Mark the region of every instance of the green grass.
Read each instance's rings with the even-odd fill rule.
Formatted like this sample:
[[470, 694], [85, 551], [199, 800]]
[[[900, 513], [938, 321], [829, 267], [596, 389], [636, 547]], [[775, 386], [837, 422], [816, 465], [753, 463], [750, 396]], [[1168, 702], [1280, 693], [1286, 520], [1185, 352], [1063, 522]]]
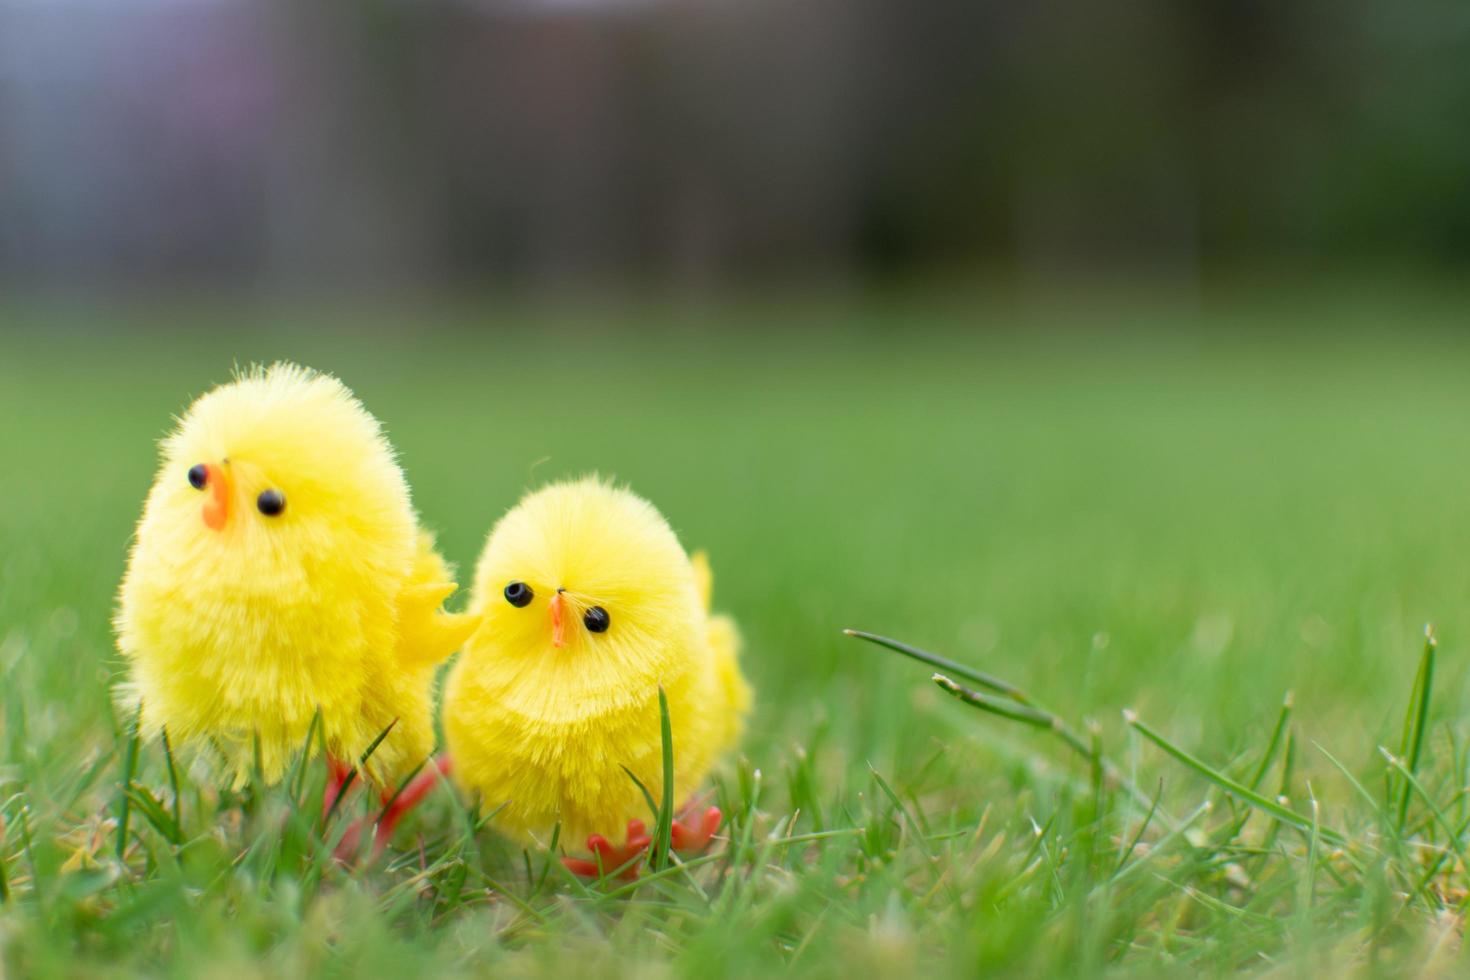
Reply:
[[[1470, 599], [1470, 346], [1451, 335], [1460, 304], [1329, 301], [1319, 295], [1213, 309], [1141, 308], [1128, 330], [1090, 334], [1083, 311], [824, 303], [622, 315], [611, 325], [541, 314], [421, 313], [390, 332], [390, 317], [174, 310], [164, 315], [9, 310], [0, 342], [0, 962], [7, 976], [427, 974], [602, 975], [1140, 975], [1235, 972], [1386, 975], [1456, 970], [1466, 885]], [[275, 789], [220, 790], [200, 775], [186, 749], [136, 743], [108, 696], [120, 672], [108, 621], [130, 534], [170, 415], [240, 362], [288, 357], [340, 374], [388, 425], [425, 518], [462, 569], [472, 564], [487, 528], [529, 485], [594, 469], [623, 478], [662, 507], [689, 546], [711, 551], [717, 605], [741, 621], [759, 704], [741, 755], [714, 780], [728, 839], [705, 856], [627, 881], [581, 884], [544, 853], [522, 853], [445, 792], [408, 818], [385, 859], [349, 870], [331, 860], [331, 846], [367, 803], [357, 793], [322, 833], [320, 766], [304, 766]], [[896, 637], [969, 667], [942, 690], [927, 667], [841, 633], [847, 627]], [[1427, 621], [1441, 640], [1432, 662], [1423, 655]]]

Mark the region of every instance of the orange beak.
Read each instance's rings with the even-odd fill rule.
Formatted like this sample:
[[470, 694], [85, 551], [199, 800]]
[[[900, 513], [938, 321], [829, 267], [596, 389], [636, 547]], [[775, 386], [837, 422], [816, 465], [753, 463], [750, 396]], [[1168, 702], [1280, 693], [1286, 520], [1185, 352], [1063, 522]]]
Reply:
[[563, 596], [559, 590], [550, 600], [548, 607], [552, 629], [552, 640], [554, 648], [561, 648], [565, 643]]
[[202, 518], [206, 526], [215, 531], [222, 530], [228, 518], [229, 511], [230, 489], [228, 478], [222, 467], [208, 463], [205, 467], [206, 473], [206, 489], [209, 495], [202, 508]]

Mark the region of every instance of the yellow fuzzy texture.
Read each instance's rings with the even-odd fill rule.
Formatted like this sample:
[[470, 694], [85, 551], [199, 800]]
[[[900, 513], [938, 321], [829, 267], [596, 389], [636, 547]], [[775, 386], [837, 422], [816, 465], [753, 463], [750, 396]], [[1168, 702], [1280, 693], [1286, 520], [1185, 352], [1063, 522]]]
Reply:
[[[406, 482], [378, 423], [337, 379], [292, 365], [280, 364], [248, 372], [197, 399], [161, 446], [161, 465], [145, 506], [121, 588], [115, 624], [119, 649], [130, 665], [127, 697], [141, 701], [143, 732], [150, 737], [165, 729], [173, 742], [210, 745], [238, 786], [253, 772], [257, 736], [264, 778], [274, 783], [301, 746], [319, 708], [328, 753], [354, 764], [382, 731], [395, 724], [365, 768], [372, 781], [387, 786], [428, 756], [433, 748], [431, 685], [434, 666], [455, 651], [477, 624], [475, 617], [439, 612], [440, 603], [456, 586], [430, 535], [418, 527]], [[228, 517], [217, 531], [200, 516], [212, 490], [191, 487], [187, 472], [198, 463], [212, 465], [228, 476]], [[287, 506], [276, 517], [259, 513], [255, 500], [267, 488], [283, 492]]]
[[[504, 805], [495, 822], [521, 841], [544, 840], [559, 820], [564, 838], [579, 842], [593, 832], [621, 841], [628, 819], [649, 817], [646, 802], [624, 766], [656, 794], [663, 781], [658, 690], [661, 684], [668, 698], [674, 745], [676, 800], [685, 800], [696, 790], [720, 756], [735, 745], [752, 696], [737, 664], [739, 638], [730, 619], [708, 615], [709, 572], [702, 557], [692, 563], [663, 517], [644, 499], [593, 478], [551, 485], [526, 497], [493, 528], [476, 570], [470, 609], [484, 618], [484, 628], [471, 639], [448, 679], [443, 720], [456, 780], [488, 810]], [[566, 645], [553, 647], [548, 602], [564, 588]], [[602, 606], [611, 621], [606, 633], [588, 632], [582, 617], [591, 606]], [[528, 583], [535, 597], [519, 609], [503, 598], [511, 582]]]

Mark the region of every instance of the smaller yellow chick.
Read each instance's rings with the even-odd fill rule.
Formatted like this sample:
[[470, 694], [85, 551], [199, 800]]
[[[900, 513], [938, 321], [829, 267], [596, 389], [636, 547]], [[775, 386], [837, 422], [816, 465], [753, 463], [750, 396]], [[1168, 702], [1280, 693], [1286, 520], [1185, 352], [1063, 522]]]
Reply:
[[[550, 485], [527, 496], [494, 526], [477, 567], [470, 606], [486, 625], [467, 644], [448, 681], [444, 710], [445, 733], [456, 780], [466, 791], [478, 793], [482, 807], [500, 808], [496, 825], [523, 841], [544, 839], [559, 822], [564, 836], [587, 844], [606, 872], [629, 863], [649, 843], [640, 816], [647, 816], [647, 802], [628, 772], [654, 790], [663, 784], [659, 687], [666, 692], [673, 736], [676, 799], [689, 799], [721, 756], [736, 744], [752, 695], [737, 663], [739, 637], [732, 621], [708, 613], [710, 574], [703, 556], [690, 561], [667, 522], [651, 504], [629, 491], [590, 478]], [[677, 823], [674, 844], [682, 850], [700, 848], [719, 825], [719, 811], [710, 807], [693, 826]], [[599, 862], [568, 858], [565, 863], [580, 874], [597, 874]]]
[[267, 782], [277, 782], [293, 754], [302, 748], [317, 711], [337, 788], [380, 733], [392, 728], [364, 766], [368, 780], [385, 789], [429, 756], [434, 743], [430, 689], [434, 667], [457, 649], [478, 624], [473, 616], [445, 614], [439, 605], [456, 587], [429, 534], [419, 528], [404, 476], [378, 422], [337, 379], [289, 364], [251, 370], [196, 400], [161, 446], [161, 465], [145, 506], [121, 586], [115, 627], [131, 675], [122, 697], [140, 703], [143, 734], [166, 732], [174, 742], [211, 746], [237, 785], [245, 783], [258, 761]]

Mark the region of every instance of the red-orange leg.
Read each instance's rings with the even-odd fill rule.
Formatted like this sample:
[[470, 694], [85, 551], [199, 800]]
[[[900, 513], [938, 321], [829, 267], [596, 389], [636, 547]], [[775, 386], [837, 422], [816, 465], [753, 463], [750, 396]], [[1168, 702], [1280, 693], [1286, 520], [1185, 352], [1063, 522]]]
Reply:
[[432, 791], [434, 787], [451, 773], [453, 768], [452, 759], [446, 754], [430, 761], [426, 770], [418, 775], [394, 798], [384, 798], [385, 807], [378, 819], [374, 839], [374, 856], [380, 854], [386, 847], [400, 821]]
[[674, 850], [683, 853], [696, 853], [705, 849], [722, 824], [722, 813], [718, 807], [711, 806], [695, 819], [692, 812], [685, 814], [684, 820], [673, 820], [671, 831], [671, 843]]
[[622, 880], [635, 880], [639, 875], [639, 859], [652, 842], [643, 822], [637, 819], [628, 821], [625, 842], [622, 847], [613, 846], [603, 835], [595, 834], [588, 837], [587, 846], [593, 855], [593, 859], [563, 857], [562, 862], [566, 868], [579, 876], [593, 878], [616, 873]]

